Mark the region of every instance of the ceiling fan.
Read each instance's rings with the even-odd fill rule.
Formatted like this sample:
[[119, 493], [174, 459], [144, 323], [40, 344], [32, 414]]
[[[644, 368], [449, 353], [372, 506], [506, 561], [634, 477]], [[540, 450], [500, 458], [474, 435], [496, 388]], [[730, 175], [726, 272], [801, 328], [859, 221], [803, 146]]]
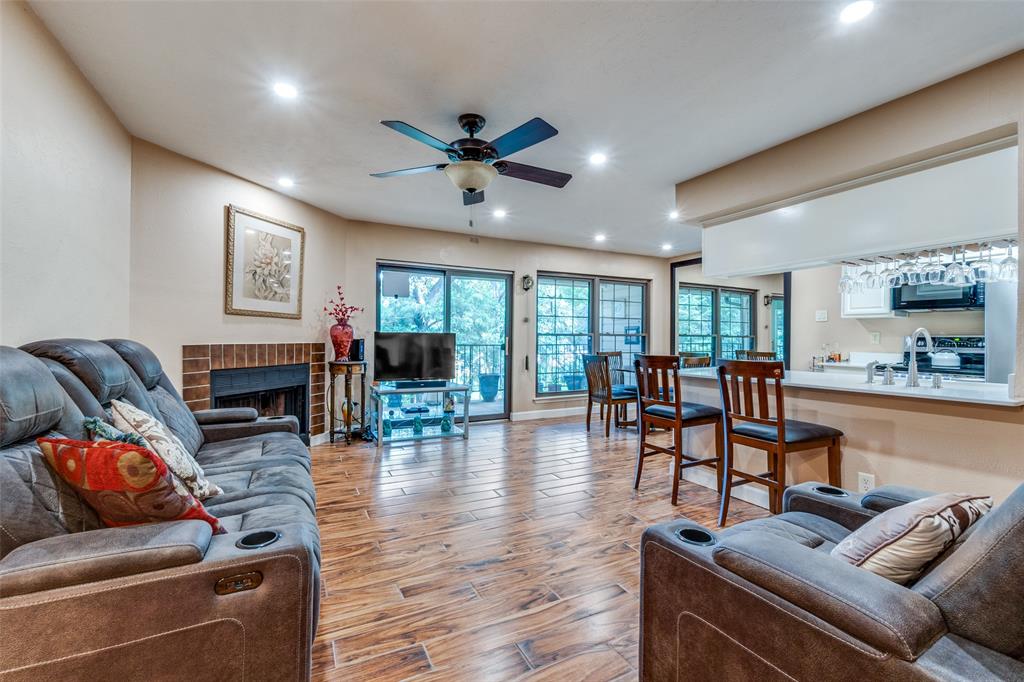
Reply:
[[485, 118], [479, 114], [465, 113], [458, 117], [459, 126], [469, 136], [447, 143], [401, 121], [384, 120], [380, 123], [446, 154], [451, 162], [370, 174], [374, 177], [391, 177], [437, 171], [443, 171], [462, 193], [464, 206], [484, 202], [484, 190], [497, 175], [501, 175], [561, 188], [573, 177], [569, 174], [504, 160], [508, 156], [556, 135], [559, 131], [539, 117], [535, 118], [491, 141], [475, 137], [485, 126]]

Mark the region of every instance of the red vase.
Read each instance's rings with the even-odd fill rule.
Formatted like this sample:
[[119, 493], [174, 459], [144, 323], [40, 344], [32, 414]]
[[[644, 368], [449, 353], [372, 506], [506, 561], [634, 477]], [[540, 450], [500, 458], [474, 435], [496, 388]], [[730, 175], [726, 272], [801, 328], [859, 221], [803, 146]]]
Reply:
[[330, 328], [330, 337], [334, 348], [336, 361], [348, 361], [350, 349], [353, 338], [353, 327], [346, 322], [338, 322]]

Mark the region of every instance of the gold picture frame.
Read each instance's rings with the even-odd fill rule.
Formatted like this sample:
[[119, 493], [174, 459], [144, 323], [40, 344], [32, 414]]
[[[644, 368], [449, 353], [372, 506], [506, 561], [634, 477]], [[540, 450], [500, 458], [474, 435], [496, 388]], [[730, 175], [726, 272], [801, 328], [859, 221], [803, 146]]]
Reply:
[[225, 314], [293, 319], [301, 319], [304, 269], [305, 230], [301, 227], [234, 205], [227, 205], [226, 210], [225, 253]]

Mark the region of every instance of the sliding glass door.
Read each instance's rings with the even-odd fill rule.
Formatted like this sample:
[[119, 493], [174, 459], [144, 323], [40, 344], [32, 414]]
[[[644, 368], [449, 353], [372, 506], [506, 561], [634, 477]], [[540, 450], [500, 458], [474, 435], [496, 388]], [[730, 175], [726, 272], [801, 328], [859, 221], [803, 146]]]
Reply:
[[378, 265], [378, 331], [448, 332], [456, 334], [456, 382], [471, 384], [472, 390], [470, 410], [471, 417], [485, 419], [508, 418], [510, 410], [509, 335], [510, 325], [512, 282], [511, 274], [393, 265]]

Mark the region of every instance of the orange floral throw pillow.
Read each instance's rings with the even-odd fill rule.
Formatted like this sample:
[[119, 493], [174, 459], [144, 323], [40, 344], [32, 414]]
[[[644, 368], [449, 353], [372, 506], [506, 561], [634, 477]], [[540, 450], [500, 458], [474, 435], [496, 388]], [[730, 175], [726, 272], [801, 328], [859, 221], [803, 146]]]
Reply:
[[83, 441], [53, 438], [40, 438], [37, 442], [50, 466], [95, 510], [105, 525], [115, 527], [185, 519], [204, 520], [212, 526], [214, 534], [225, 532], [217, 518], [209, 514], [202, 505], [156, 454], [147, 448], [114, 441]]

